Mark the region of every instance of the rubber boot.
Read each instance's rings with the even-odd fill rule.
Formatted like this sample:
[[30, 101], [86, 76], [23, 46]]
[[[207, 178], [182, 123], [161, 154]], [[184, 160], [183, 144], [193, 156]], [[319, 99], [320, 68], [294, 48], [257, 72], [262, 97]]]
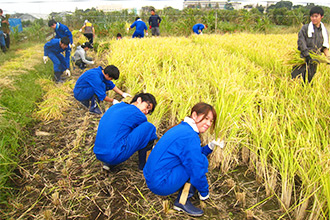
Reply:
[[192, 216], [201, 216], [204, 214], [203, 210], [200, 209], [196, 207], [191, 203], [190, 199], [194, 194], [196, 190], [195, 187], [194, 188], [191, 184], [189, 191], [187, 200], [185, 205], [179, 203], [179, 201], [182, 193], [183, 187], [180, 191], [176, 200], [175, 200], [173, 209], [178, 211], [182, 211]]
[[147, 155], [147, 152], [152, 149], [154, 144], [154, 140], [153, 140], [149, 142], [146, 147], [138, 151], [139, 163], [139, 170], [143, 170], [144, 167], [146, 163], [147, 157], [146, 159]]
[[100, 102], [96, 96], [94, 95], [91, 100], [91, 106], [89, 110], [89, 111], [96, 114], [102, 114], [102, 112], [99, 107], [99, 102]]
[[64, 82], [61, 77], [62, 73], [63, 72], [54, 72], [54, 78], [56, 83], [63, 83]]

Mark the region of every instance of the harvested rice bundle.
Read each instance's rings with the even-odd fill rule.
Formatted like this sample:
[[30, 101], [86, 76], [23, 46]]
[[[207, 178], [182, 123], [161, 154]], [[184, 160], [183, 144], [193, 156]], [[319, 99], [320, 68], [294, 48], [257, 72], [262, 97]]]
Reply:
[[[304, 65], [306, 62], [304, 58], [300, 57], [301, 52], [297, 49], [293, 49], [295, 50], [290, 51], [287, 56], [287, 59], [284, 61], [286, 65], [298, 66], [299, 65]], [[313, 60], [316, 60], [320, 63], [330, 63], [330, 61], [327, 57], [322, 54], [318, 54], [314, 52], [310, 52], [310, 55]]]

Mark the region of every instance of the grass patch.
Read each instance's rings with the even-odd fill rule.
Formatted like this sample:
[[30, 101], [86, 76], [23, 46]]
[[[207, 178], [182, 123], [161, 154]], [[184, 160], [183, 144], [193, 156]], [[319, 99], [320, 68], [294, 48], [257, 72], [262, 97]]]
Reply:
[[[2, 92], [0, 98], [1, 113], [0, 116], [0, 193], [0, 204], [7, 204], [6, 198], [11, 194], [11, 187], [9, 184], [9, 179], [17, 165], [18, 157], [20, 153], [24, 152], [24, 147], [29, 139], [29, 126], [34, 123], [35, 119], [32, 119], [31, 115], [36, 106], [36, 102], [42, 97], [42, 91], [41, 86], [36, 83], [36, 80], [40, 78], [48, 78], [48, 75], [51, 75], [51, 69], [49, 65], [42, 64], [40, 59], [40, 63], [35, 65], [34, 68], [30, 68], [23, 73], [18, 75], [10, 76], [13, 81], [14, 90], [11, 88], [2, 88]], [[7, 56], [16, 58], [14, 52], [9, 52]], [[0, 56], [0, 60], [4, 59], [8, 60], [8, 57]], [[25, 63], [24, 56], [22, 54], [22, 62]], [[27, 46], [30, 44], [24, 44], [23, 47]]]

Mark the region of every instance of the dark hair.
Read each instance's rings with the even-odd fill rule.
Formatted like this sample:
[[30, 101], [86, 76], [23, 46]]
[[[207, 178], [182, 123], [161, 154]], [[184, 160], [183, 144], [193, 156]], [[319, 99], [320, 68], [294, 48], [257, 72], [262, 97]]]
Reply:
[[324, 15], [324, 11], [321, 7], [317, 6], [313, 6], [315, 7], [311, 8], [310, 12], [310, 16], [312, 16], [314, 14], [320, 14], [322, 17]]
[[155, 9], [152, 9], [149, 11], [154, 12], [155, 12]]
[[115, 80], [117, 80], [118, 79], [120, 74], [119, 70], [116, 66], [112, 65], [108, 65], [104, 70], [104, 74], [108, 74], [107, 75]]
[[52, 25], [58, 23], [53, 19], [48, 21], [48, 26], [51, 27]]
[[0, 13], [3, 13], [3, 11], [4, 10], [0, 9]]
[[122, 36], [119, 32], [117, 35], [117, 39], [119, 37], [123, 37]]
[[140, 17], [136, 17], [135, 21], [138, 21], [136, 20], [140, 19]]
[[65, 36], [66, 37], [61, 38], [61, 43], [66, 44], [64, 45], [69, 45], [70, 41], [69, 37]]
[[213, 115], [212, 129], [216, 128], [215, 127], [216, 122], [217, 118], [217, 114], [214, 108], [210, 105], [206, 103], [202, 102], [200, 102], [193, 106], [192, 110], [191, 111], [191, 115], [189, 116], [192, 116], [192, 113], [195, 112], [197, 113], [197, 115], [203, 114], [204, 115], [201, 121], [205, 119], [209, 112], [211, 111]]
[[143, 100], [141, 101], [147, 102], [153, 105], [153, 107], [149, 113], [151, 115], [155, 108], [157, 104], [155, 97], [152, 94], [148, 93], [138, 93], [140, 94], [136, 94], [133, 98], [130, 103], [131, 104], [135, 102], [136, 102], [139, 97]]

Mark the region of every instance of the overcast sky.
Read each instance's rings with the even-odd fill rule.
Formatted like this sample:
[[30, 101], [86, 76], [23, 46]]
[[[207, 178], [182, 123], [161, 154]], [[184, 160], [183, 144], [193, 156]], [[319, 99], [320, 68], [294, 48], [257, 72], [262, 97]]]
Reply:
[[[139, 9], [144, 6], [153, 6], [157, 9], [161, 9], [164, 7], [170, 6], [181, 10], [183, 7], [183, 0], [136, 0], [134, 1], [128, 0], [66, 0], [52, 1], [54, 0], [0, 0], [0, 7], [4, 12], [4, 14], [22, 13], [41, 14], [49, 14], [52, 12], [71, 11], [75, 11], [76, 8], [80, 9], [84, 9], [95, 7], [101, 5], [119, 4], [124, 7], [135, 8]], [[300, 4], [306, 4], [306, 2], [313, 3], [330, 7], [330, 0], [291, 0], [295, 5]], [[239, 2], [244, 2], [244, 4], [254, 3], [258, 2], [265, 5], [266, 1], [260, 0], [237, 0]], [[236, 0], [231, 0], [233, 2]]]

